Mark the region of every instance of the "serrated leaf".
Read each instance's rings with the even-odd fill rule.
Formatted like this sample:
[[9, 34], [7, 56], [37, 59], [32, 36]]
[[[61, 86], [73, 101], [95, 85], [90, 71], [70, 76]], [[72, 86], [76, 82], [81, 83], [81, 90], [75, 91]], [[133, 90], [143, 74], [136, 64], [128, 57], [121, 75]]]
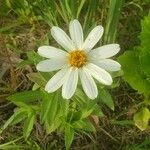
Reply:
[[23, 130], [23, 135], [26, 140], [27, 140], [27, 139], [31, 132], [32, 131], [35, 119], [35, 114], [31, 112], [28, 114], [28, 116], [24, 123]]
[[114, 103], [112, 98], [110, 94], [107, 90], [103, 89], [100, 89], [99, 96], [99, 97], [103, 103], [107, 105], [110, 109], [114, 111]]
[[71, 127], [67, 125], [65, 128], [65, 144], [66, 150], [70, 150], [69, 149], [72, 143], [74, 136], [74, 131], [72, 127], [71, 129]]
[[134, 120], [135, 124], [139, 129], [143, 131], [144, 130], [148, 128], [148, 125], [150, 117], [150, 112], [148, 108], [142, 108], [141, 110], [134, 115]]

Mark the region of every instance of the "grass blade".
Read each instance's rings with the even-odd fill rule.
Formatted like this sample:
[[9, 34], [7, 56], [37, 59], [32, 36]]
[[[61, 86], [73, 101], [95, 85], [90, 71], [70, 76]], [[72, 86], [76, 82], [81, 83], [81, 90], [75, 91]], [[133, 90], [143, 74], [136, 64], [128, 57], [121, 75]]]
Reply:
[[122, 8], [124, 1], [125, 0], [110, 0], [110, 3], [108, 12], [106, 24], [105, 28], [104, 41], [105, 45], [107, 43], [111, 43], [115, 42], [116, 38], [116, 35], [118, 23], [120, 16]]

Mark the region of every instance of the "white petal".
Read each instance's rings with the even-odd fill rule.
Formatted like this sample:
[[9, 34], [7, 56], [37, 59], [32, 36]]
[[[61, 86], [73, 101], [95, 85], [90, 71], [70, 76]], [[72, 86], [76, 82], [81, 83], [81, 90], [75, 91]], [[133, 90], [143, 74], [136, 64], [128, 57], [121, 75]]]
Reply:
[[36, 67], [37, 69], [38, 70], [42, 72], [47, 72], [54, 71], [60, 69], [66, 64], [66, 60], [64, 59], [46, 59], [48, 60], [44, 60], [38, 63]]
[[55, 74], [48, 82], [45, 87], [45, 90], [50, 93], [55, 91], [61, 87], [65, 80], [66, 74], [68, 73], [69, 69], [68, 68], [64, 68], [62, 69]]
[[81, 49], [83, 47], [81, 47], [83, 44], [83, 31], [81, 25], [78, 20], [74, 19], [76, 20], [71, 21], [69, 26], [69, 30], [71, 38], [75, 44], [75, 45], [77, 49]]
[[51, 46], [42, 46], [38, 48], [38, 54], [43, 57], [50, 58], [65, 58], [67, 54], [68, 53], [62, 50]]
[[82, 49], [88, 51], [92, 49], [100, 39], [102, 37], [104, 30], [102, 26], [96, 26], [89, 34], [84, 43], [82, 47]]
[[90, 57], [96, 58], [100, 57], [98, 58], [107, 58], [111, 57], [115, 55], [120, 51], [120, 48], [119, 44], [110, 44], [102, 46], [90, 51], [89, 56], [90, 54]]
[[54, 26], [53, 28], [52, 26], [51, 33], [51, 34], [53, 37], [57, 42], [59, 44], [65, 49], [68, 51], [75, 49], [75, 46], [74, 46], [72, 41], [69, 37], [63, 30], [58, 27]]
[[96, 60], [92, 62], [95, 64], [101, 68], [102, 68], [108, 71], [117, 71], [121, 69], [121, 65], [117, 62], [113, 60], [109, 59], [105, 59], [101, 60], [97, 60], [96, 62]]
[[112, 83], [112, 78], [108, 72], [107, 72], [103, 69], [91, 63], [87, 64], [86, 68], [91, 75], [96, 79], [103, 84], [107, 85], [111, 85]]
[[67, 76], [63, 85], [62, 90], [62, 95], [64, 99], [70, 99], [73, 95], [75, 92], [77, 86], [78, 80], [78, 69], [76, 68], [70, 68], [70, 74], [68, 75]]
[[80, 71], [80, 75], [79, 73], [81, 81], [81, 82], [83, 89], [87, 96], [91, 99], [95, 99], [97, 97], [98, 93], [97, 87], [92, 77], [88, 72], [86, 69], [86, 68], [83, 67]]

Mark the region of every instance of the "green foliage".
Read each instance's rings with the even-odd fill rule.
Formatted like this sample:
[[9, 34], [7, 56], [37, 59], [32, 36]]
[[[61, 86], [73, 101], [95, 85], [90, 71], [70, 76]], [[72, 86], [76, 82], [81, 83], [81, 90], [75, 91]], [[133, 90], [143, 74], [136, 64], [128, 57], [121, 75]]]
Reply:
[[34, 112], [30, 112], [30, 114], [29, 112], [26, 120], [25, 120], [23, 128], [23, 135], [26, 140], [27, 140], [27, 139], [31, 132], [32, 131], [35, 119], [35, 115]]
[[149, 58], [150, 60], [150, 53], [149, 55], [150, 49], [149, 45], [150, 39], [150, 19], [150, 15], [146, 17], [142, 23], [142, 30], [140, 35], [141, 45], [137, 47], [135, 47], [133, 51], [129, 51], [125, 52], [122, 56], [119, 57], [119, 60], [122, 66], [122, 68], [124, 72], [124, 77], [127, 82], [136, 90], [138, 90], [139, 93], [143, 93], [145, 95], [149, 95], [150, 87], [150, 71], [149, 67], [150, 63]]
[[99, 95], [100, 99], [102, 102], [103, 103], [107, 105], [110, 109], [114, 111], [114, 103], [110, 94], [107, 90], [103, 89], [100, 89]]
[[66, 126], [65, 129], [65, 144], [66, 150], [68, 150], [70, 147], [74, 137], [74, 131], [70, 126]]
[[[17, 108], [16, 108], [15, 112], [8, 120], [4, 125], [1, 130], [5, 130], [8, 126], [13, 125], [19, 123], [23, 121], [24, 122], [23, 131], [23, 137], [27, 140], [33, 129], [33, 127], [37, 117], [40, 116], [40, 121], [46, 128], [47, 134], [49, 134], [57, 129], [57, 130], [64, 131], [65, 133], [65, 141], [66, 149], [69, 149], [70, 146], [73, 140], [73, 139], [75, 132], [94, 132], [96, 131], [94, 126], [92, 122], [90, 121], [89, 117], [93, 115], [97, 116], [102, 117], [103, 115], [101, 108], [97, 103], [96, 101], [92, 101], [88, 99], [87, 98], [86, 96], [82, 91], [78, 90], [77, 94], [73, 97], [73, 101], [67, 101], [61, 98], [60, 92], [50, 93], [50, 94], [46, 92], [42, 89], [37, 89], [39, 90], [20, 92], [21, 93], [16, 93], [8, 97], [8, 99], [16, 105], [19, 107]], [[108, 92], [103, 89], [103, 95], [100, 95], [100, 98], [103, 99], [105, 104], [112, 109], [114, 107], [112, 101], [111, 97]], [[108, 102], [106, 102], [107, 100], [108, 98]], [[39, 87], [41, 87], [40, 84]], [[104, 99], [105, 96], [105, 101]]]
[[[57, 130], [63, 132], [64, 136], [66, 149], [69, 149], [72, 143], [74, 136], [76, 132], [84, 133], [95, 132], [96, 130], [95, 125], [90, 119], [90, 117], [96, 116], [98, 119], [104, 116], [103, 112], [101, 109], [104, 104], [112, 110], [114, 110], [114, 105], [113, 100], [108, 90], [101, 87], [99, 90], [100, 91], [99, 96], [96, 100], [92, 101], [86, 96], [79, 86], [73, 98], [69, 101], [63, 99], [60, 94], [60, 90], [54, 93], [48, 93], [44, 91], [44, 87], [48, 80], [52, 77], [53, 73], [42, 73], [39, 72], [35, 73], [30, 73], [26, 75], [34, 84], [33, 88], [29, 91], [19, 92], [12, 95], [8, 97], [8, 100], [15, 104], [17, 107], [14, 112], [14, 113], [2, 127], [2, 131], [6, 129], [9, 126], [23, 122], [23, 138], [27, 141], [34, 127], [34, 124], [39, 121], [43, 125], [46, 132], [48, 134]], [[103, 12], [107, 7], [102, 8], [102, 6], [105, 2], [98, 0], [58, 0], [57, 2], [52, 0], [6, 0], [7, 8], [10, 8], [9, 12], [14, 12], [17, 16], [17, 20], [10, 25], [0, 28], [0, 32], [3, 32], [22, 24], [26, 23], [31, 25], [33, 28], [35, 21], [37, 24], [42, 23], [42, 25], [48, 24], [51, 28], [54, 25], [59, 25], [64, 23], [69, 24], [70, 20], [76, 18], [83, 21], [83, 28], [86, 35], [96, 24], [97, 19], [95, 16], [102, 11], [101, 18], [100, 22], [102, 23], [103, 17]], [[105, 42], [113, 42], [115, 39], [117, 23], [119, 19], [120, 8], [122, 7], [122, 1], [118, 1], [116, 0], [114, 4], [111, 0], [107, 22], [108, 23], [107, 28], [106, 34], [109, 38], [106, 38]], [[27, 54], [28, 60], [25, 60], [18, 64], [18, 68], [22, 68], [28, 65], [35, 65], [43, 59], [37, 53], [33, 51], [29, 51]], [[42, 44], [48, 45], [49, 43], [48, 33], [42, 40], [37, 42], [37, 46], [44, 45]], [[109, 28], [113, 25], [113, 29]], [[114, 87], [115, 87], [119, 84], [115, 84]], [[116, 13], [115, 17], [112, 16]]]
[[[122, 66], [122, 68], [124, 72], [124, 78], [134, 89], [138, 91], [138, 93], [143, 94], [144, 96], [144, 105], [150, 105], [150, 100], [149, 102], [150, 96], [150, 60], [150, 49], [149, 45], [150, 41], [150, 13], [142, 22], [142, 30], [140, 36], [141, 45], [135, 47], [132, 51], [128, 51], [123, 54], [123, 55], [119, 57], [119, 60]], [[134, 117], [135, 124], [139, 129], [143, 130], [147, 128], [148, 126], [148, 122], [150, 118], [150, 116], [148, 108], [144, 107], [145, 108], [140, 109], [140, 111], [135, 114]]]
[[106, 43], [114, 43], [116, 39], [117, 28], [119, 19], [121, 14], [122, 8], [124, 1], [125, 0], [110, 0], [109, 10], [108, 12], [106, 24], [105, 30], [104, 41]]
[[[7, 26], [0, 29], [0, 32], [4, 32], [11, 29], [16, 27], [25, 23], [30, 23], [33, 27], [35, 22], [42, 22], [49, 25], [51, 27], [55, 25], [59, 25], [63, 22], [64, 22], [69, 25], [70, 20], [75, 19], [82, 19], [84, 23], [83, 25], [85, 32], [86, 30], [87, 34], [91, 27], [96, 25], [95, 22], [95, 18], [94, 16], [99, 12], [99, 8], [102, 4], [100, 0], [87, 0], [89, 1], [83, 0], [60, 0], [56, 1], [50, 0], [23, 0], [22, 1], [18, 0], [5, 0], [4, 6], [8, 9], [9, 8], [8, 12], [9, 11], [13, 11], [18, 17], [17, 21], [15, 21], [11, 24]], [[82, 13], [83, 14], [85, 15], [83, 17]]]
[[134, 120], [135, 124], [139, 129], [143, 131], [144, 130], [148, 128], [149, 121], [150, 117], [150, 112], [148, 108], [145, 107], [143, 108], [138, 112], [134, 115]]
[[19, 101], [20, 102], [27, 104], [28, 104], [32, 102], [36, 101], [41, 98], [42, 98], [39, 90], [35, 91], [26, 91], [18, 93], [16, 93], [8, 97], [7, 99], [12, 101], [13, 103], [17, 105], [18, 103], [19, 105]]

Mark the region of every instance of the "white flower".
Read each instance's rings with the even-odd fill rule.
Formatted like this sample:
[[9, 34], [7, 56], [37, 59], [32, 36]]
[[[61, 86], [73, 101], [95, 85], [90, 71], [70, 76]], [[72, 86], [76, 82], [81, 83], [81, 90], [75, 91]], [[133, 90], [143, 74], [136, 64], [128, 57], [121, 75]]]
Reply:
[[50, 46], [42, 46], [38, 48], [38, 53], [43, 57], [47, 58], [47, 59], [38, 63], [36, 67], [39, 71], [43, 72], [47, 72], [59, 70], [48, 82], [45, 87], [45, 90], [50, 93], [55, 91], [62, 86], [62, 94], [63, 98], [68, 99], [72, 97], [75, 92], [79, 78], [81, 82], [83, 89], [87, 96], [91, 99], [95, 99], [98, 95], [98, 91], [97, 87], [93, 78], [94, 78], [104, 85], [112, 85], [112, 76], [106, 71], [116, 71], [120, 70], [120, 64], [114, 60], [108, 59], [115, 55], [119, 52], [120, 48], [118, 44], [110, 44], [106, 45], [93, 49], [93, 48], [102, 36], [104, 30], [102, 26], [97, 26], [89, 33], [88, 37], [84, 40], [83, 33], [81, 25], [78, 20], [74, 20], [70, 22], [69, 26], [70, 38], [61, 28], [54, 26], [51, 30], [51, 34], [58, 44], [60, 44], [66, 51]]

